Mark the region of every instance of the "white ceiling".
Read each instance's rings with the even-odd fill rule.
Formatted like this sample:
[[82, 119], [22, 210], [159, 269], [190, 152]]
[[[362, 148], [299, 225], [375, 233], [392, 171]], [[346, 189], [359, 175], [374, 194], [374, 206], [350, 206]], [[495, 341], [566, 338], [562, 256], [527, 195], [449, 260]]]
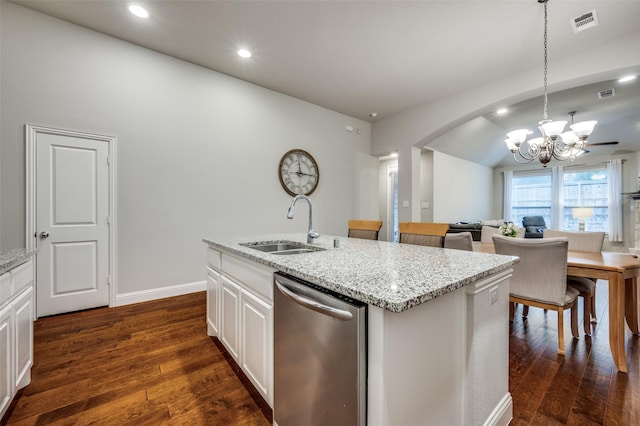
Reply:
[[[542, 7], [536, 0], [456, 1], [231, 1], [147, 0], [134, 2], [145, 7], [151, 16], [145, 21], [128, 13], [126, 1], [12, 0], [18, 4], [86, 27], [313, 103], [370, 122], [369, 113], [377, 111], [379, 120], [416, 106], [535, 67], [542, 69]], [[549, 4], [549, 60], [551, 69], [554, 59], [640, 30], [640, 0], [597, 1], [553, 0]], [[640, 119], [639, 81], [625, 86], [633, 88], [633, 96], [624, 95], [628, 103], [615, 108], [592, 102], [595, 86], [556, 96], [555, 120], [570, 110], [577, 110], [576, 120], [595, 119], [601, 120], [592, 138], [621, 141], [614, 149], [640, 150], [638, 123]], [[518, 112], [506, 118], [489, 115], [479, 119], [485, 127], [494, 128], [499, 141], [504, 140], [504, 130], [530, 126], [540, 120], [542, 100], [519, 105]], [[568, 20], [596, 8], [600, 25], [575, 35]], [[496, 150], [496, 156], [479, 160], [468, 146], [457, 149], [474, 161], [495, 167], [505, 152]], [[240, 46], [251, 50], [254, 56], [246, 61], [235, 54]], [[616, 129], [634, 126], [635, 134], [625, 134]], [[626, 111], [625, 121], [616, 122], [620, 111]], [[606, 111], [610, 130], [603, 131]], [[443, 151], [455, 152], [456, 148], [447, 146]], [[608, 105], [623, 98], [615, 96]], [[429, 145], [436, 148], [438, 140]]]

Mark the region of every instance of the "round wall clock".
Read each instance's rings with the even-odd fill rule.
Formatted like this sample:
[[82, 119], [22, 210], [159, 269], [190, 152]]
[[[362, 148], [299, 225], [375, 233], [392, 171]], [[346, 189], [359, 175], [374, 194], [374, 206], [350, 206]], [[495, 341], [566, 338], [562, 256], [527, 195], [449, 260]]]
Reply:
[[317, 186], [319, 181], [319, 169], [317, 163], [311, 154], [301, 149], [294, 149], [285, 153], [280, 160], [278, 171], [280, 183], [285, 191], [289, 194], [293, 196], [301, 194], [306, 195], [313, 193]]

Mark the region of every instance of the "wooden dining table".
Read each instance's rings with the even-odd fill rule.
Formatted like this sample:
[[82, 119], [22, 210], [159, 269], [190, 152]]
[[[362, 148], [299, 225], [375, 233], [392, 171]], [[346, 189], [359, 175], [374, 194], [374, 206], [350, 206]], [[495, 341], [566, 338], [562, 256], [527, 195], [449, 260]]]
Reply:
[[[609, 318], [609, 343], [612, 356], [616, 368], [621, 372], [627, 372], [625, 345], [625, 320], [632, 333], [636, 335], [640, 335], [640, 295], [638, 291], [638, 277], [640, 277], [640, 260], [636, 255], [617, 252], [602, 252], [598, 253], [574, 251], [569, 251], [567, 259], [567, 274], [569, 275], [608, 280]], [[493, 243], [481, 243], [481, 251], [488, 253], [495, 253]]]

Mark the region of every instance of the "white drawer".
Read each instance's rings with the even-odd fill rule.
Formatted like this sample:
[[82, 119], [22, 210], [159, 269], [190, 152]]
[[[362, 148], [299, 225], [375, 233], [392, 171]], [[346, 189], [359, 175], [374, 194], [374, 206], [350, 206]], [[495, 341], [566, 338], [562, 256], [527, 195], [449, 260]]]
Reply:
[[0, 275], [0, 307], [11, 298], [12, 291], [11, 286], [11, 281], [10, 274], [8, 271], [7, 273]]
[[221, 266], [221, 254], [220, 252], [209, 247], [207, 249], [207, 263], [208, 263], [210, 267], [215, 269], [220, 270]]
[[25, 263], [15, 268], [11, 271], [12, 287], [12, 294], [16, 294], [24, 288], [32, 283], [34, 275], [33, 270], [33, 262], [30, 260]]
[[222, 256], [222, 270], [224, 275], [228, 275], [234, 278], [251, 292], [256, 293], [267, 300], [269, 302], [273, 302], [273, 273], [276, 271], [266, 266], [261, 265], [252, 261], [247, 261], [238, 257], [225, 253]]

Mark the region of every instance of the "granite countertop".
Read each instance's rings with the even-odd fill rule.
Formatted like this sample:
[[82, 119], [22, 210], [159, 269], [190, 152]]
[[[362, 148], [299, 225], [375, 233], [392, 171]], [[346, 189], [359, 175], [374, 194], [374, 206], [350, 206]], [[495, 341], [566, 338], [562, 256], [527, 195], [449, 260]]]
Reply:
[[28, 260], [31, 256], [37, 252], [37, 249], [23, 249], [25, 248], [20, 249], [0, 250], [0, 274], [1, 274], [14, 267]]
[[[400, 312], [470, 284], [490, 275], [510, 268], [518, 261], [517, 257], [497, 255], [459, 250], [437, 248], [334, 236], [320, 236], [313, 245], [327, 250], [286, 256], [269, 254], [239, 244], [244, 243], [285, 240], [306, 243], [306, 234], [270, 234], [262, 235], [202, 239], [212, 247], [238, 255], [369, 304], [395, 312]], [[339, 238], [341, 245], [337, 248], [333, 247], [333, 238]]]

